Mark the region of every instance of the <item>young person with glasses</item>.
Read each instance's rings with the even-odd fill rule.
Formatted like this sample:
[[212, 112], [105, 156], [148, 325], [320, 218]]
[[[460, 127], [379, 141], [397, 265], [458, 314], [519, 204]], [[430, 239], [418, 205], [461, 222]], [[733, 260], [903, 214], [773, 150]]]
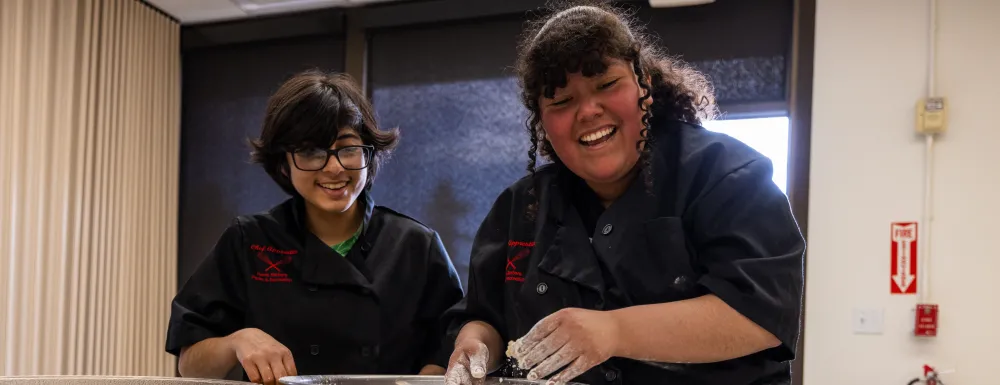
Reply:
[[283, 376], [317, 374], [443, 374], [444, 368], [432, 365], [443, 335], [438, 321], [443, 312], [463, 297], [460, 280], [437, 233], [417, 221], [382, 206], [375, 205], [370, 192], [379, 167], [398, 140], [397, 131], [379, 129], [371, 106], [350, 77], [310, 71], [293, 76], [270, 98], [260, 137], [252, 141], [252, 157], [291, 198], [267, 212], [236, 217], [209, 255], [174, 298], [165, 349], [179, 357], [179, 372], [184, 377], [221, 378], [239, 364], [247, 381], [274, 385]]

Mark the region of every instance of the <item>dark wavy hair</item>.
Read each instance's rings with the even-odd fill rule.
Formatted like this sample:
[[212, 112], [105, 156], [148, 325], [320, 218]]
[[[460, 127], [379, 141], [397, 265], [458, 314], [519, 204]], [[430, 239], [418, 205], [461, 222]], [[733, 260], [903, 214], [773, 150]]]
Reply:
[[340, 130], [352, 127], [358, 134], [364, 144], [374, 146], [374, 159], [367, 168], [368, 177], [365, 190], [371, 187], [380, 167], [387, 159], [399, 140], [398, 129], [380, 130], [375, 117], [374, 109], [351, 76], [340, 73], [325, 73], [318, 70], [308, 70], [294, 75], [281, 85], [268, 101], [260, 136], [250, 141], [252, 162], [262, 165], [269, 176], [288, 194], [294, 196], [298, 195], [288, 175], [289, 167], [286, 154], [293, 151], [315, 147], [328, 148], [334, 144]]
[[[717, 113], [713, 88], [707, 78], [693, 67], [676, 58], [666, 55], [659, 45], [635, 20], [634, 13], [624, 8], [618, 8], [598, 0], [560, 0], [550, 2], [542, 9], [540, 17], [530, 22], [522, 35], [515, 68], [522, 91], [522, 102], [528, 111], [526, 126], [531, 141], [527, 171], [534, 175], [538, 153], [555, 164], [560, 162], [540, 125], [539, 96], [553, 97], [555, 90], [567, 85], [567, 74], [579, 72], [588, 77], [601, 75], [607, 70], [609, 59], [618, 59], [630, 63], [644, 92], [637, 102], [643, 111], [641, 139], [637, 145], [647, 184], [651, 183], [649, 146], [645, 144], [649, 129], [664, 120], [677, 120], [699, 125], [704, 121], [714, 119]], [[647, 108], [645, 102], [652, 95], [653, 103]]]

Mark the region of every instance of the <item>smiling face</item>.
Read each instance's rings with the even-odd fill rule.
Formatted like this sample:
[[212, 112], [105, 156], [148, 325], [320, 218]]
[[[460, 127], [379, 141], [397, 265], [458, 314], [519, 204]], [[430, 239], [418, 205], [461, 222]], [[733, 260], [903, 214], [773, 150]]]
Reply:
[[[542, 128], [556, 155], [569, 169], [593, 187], [619, 183], [630, 175], [639, 158], [636, 146], [641, 137], [643, 111], [639, 107], [638, 101], [643, 92], [629, 63], [613, 59], [607, 61], [609, 65], [605, 73], [592, 77], [586, 77], [579, 73], [568, 74], [566, 86], [556, 90], [552, 98], [539, 97], [539, 104]], [[651, 103], [652, 97], [645, 101]]]
[[[368, 168], [358, 170], [346, 169], [342, 166], [341, 161], [349, 168], [368, 167], [371, 159], [370, 154], [360, 148], [351, 148], [340, 151], [341, 163], [336, 156], [330, 155], [326, 165], [315, 171], [303, 171], [317, 169], [323, 162], [328, 154], [324, 150], [308, 149], [298, 151], [294, 154], [289, 153], [287, 157], [290, 179], [295, 189], [309, 205], [321, 212], [330, 214], [345, 213], [352, 209], [365, 187], [368, 177]], [[331, 149], [341, 149], [346, 147], [363, 145], [361, 138], [355, 130], [348, 128], [340, 131], [336, 140]]]

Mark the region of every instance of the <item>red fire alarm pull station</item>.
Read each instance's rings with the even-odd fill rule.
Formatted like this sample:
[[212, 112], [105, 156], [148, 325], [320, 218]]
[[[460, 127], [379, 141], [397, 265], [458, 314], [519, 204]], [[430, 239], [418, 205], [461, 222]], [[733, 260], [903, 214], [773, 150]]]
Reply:
[[938, 305], [924, 304], [918, 304], [916, 308], [916, 322], [914, 331], [915, 336], [932, 337], [937, 335], [938, 319]]

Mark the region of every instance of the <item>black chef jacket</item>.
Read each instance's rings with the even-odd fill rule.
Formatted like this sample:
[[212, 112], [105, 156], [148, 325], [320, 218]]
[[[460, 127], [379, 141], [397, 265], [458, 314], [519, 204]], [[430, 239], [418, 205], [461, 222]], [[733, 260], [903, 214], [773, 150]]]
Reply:
[[[609, 310], [638, 305], [669, 302], [713, 294], [781, 340], [779, 347], [733, 360], [707, 364], [671, 364], [613, 358], [574, 380], [590, 384], [765, 385], [790, 383], [790, 364], [798, 338], [803, 284], [804, 241], [785, 196], [773, 182], [770, 160], [733, 138], [681, 122], [662, 121], [652, 128], [652, 184], [648, 187], [641, 172], [623, 196], [605, 210], [583, 181], [557, 162], [537, 170], [534, 183], [539, 204], [535, 222], [528, 220], [530, 176], [519, 181], [500, 194], [476, 235], [471, 256], [467, 296], [445, 315], [451, 344], [464, 323], [478, 319], [494, 326], [505, 341], [519, 338], [544, 317], [566, 307]], [[503, 370], [500, 375], [519, 375], [514, 371]]]
[[437, 233], [414, 220], [384, 207], [374, 205], [366, 192], [358, 202], [365, 210], [362, 234], [345, 258], [305, 228], [304, 201], [299, 197], [293, 198], [264, 213], [238, 217], [224, 233], [211, 253], [177, 294], [173, 302], [166, 341], [166, 351], [177, 356], [181, 348], [211, 337], [222, 337], [243, 328], [259, 328], [290, 349], [299, 374], [416, 374], [424, 365], [434, 363], [444, 330], [440, 322], [441, 314], [463, 297], [460, 280]]

